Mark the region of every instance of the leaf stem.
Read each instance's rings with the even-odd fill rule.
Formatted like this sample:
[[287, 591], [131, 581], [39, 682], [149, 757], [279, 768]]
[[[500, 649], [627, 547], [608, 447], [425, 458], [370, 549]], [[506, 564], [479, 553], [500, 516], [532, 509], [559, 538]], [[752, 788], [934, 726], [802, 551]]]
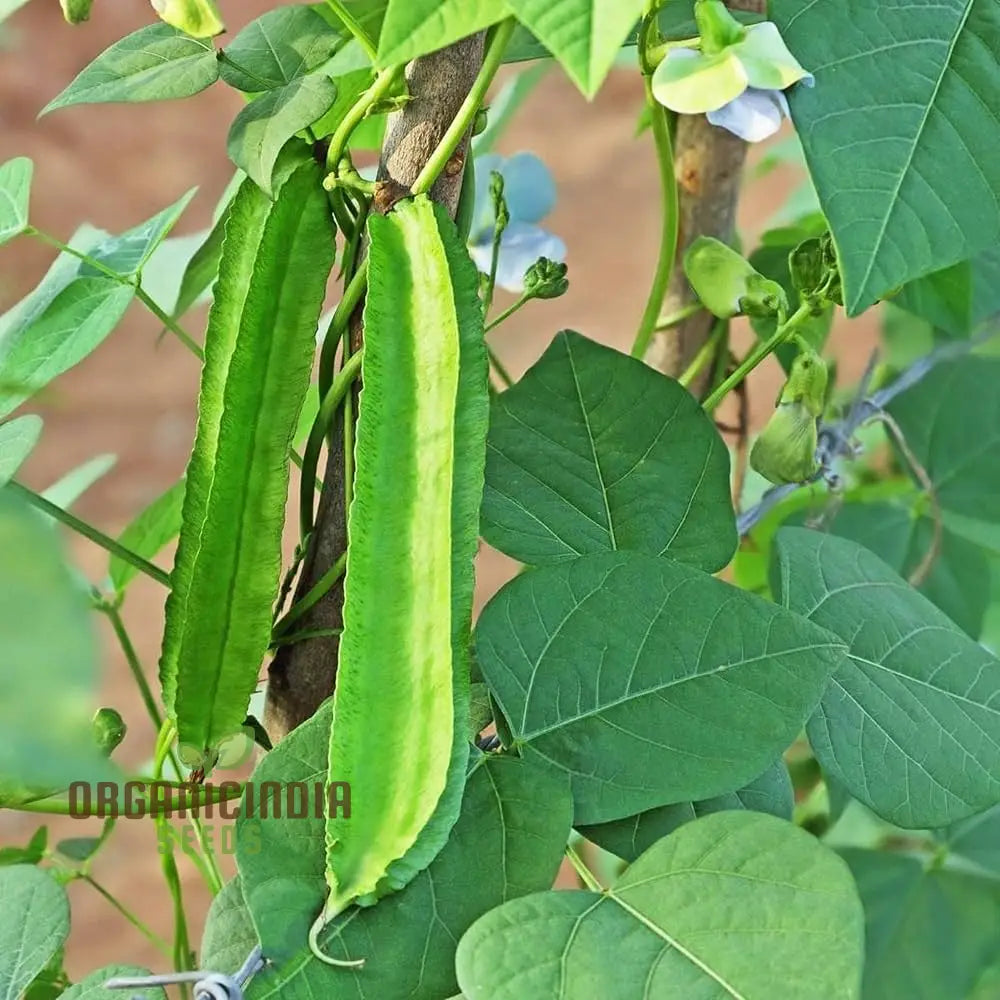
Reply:
[[679, 201], [675, 174], [673, 149], [666, 109], [657, 102], [652, 90], [651, 73], [645, 54], [649, 48], [651, 34], [655, 28], [655, 3], [649, 3], [640, 42], [640, 58], [643, 69], [646, 102], [650, 113], [652, 133], [656, 150], [662, 194], [662, 219], [659, 255], [649, 296], [631, 351], [632, 357], [643, 359], [655, 333], [673, 269], [678, 243], [679, 221]]
[[325, 336], [321, 352], [318, 377], [318, 390], [322, 406], [333, 385], [337, 349], [349, 324], [350, 318], [364, 297], [367, 288], [368, 272], [368, 260], [366, 256], [359, 264], [358, 269], [345, 290], [341, 301], [336, 308]]
[[336, 409], [344, 400], [360, 371], [364, 352], [363, 348], [345, 360], [344, 364], [335, 377], [329, 390], [325, 395], [311, 429], [304, 452], [302, 470], [303, 474], [300, 495], [300, 532], [303, 543], [314, 527], [314, 490], [311, 484], [316, 478], [320, 455]]
[[385, 96], [395, 83], [401, 67], [393, 66], [378, 73], [373, 83], [358, 99], [348, 111], [332, 135], [326, 161], [327, 172], [336, 175], [340, 161], [347, 147], [351, 135], [361, 122], [370, 108]]
[[317, 603], [331, 588], [344, 573], [346, 568], [347, 555], [345, 551], [311, 589], [297, 602], [290, 609], [276, 624], [272, 631], [272, 645], [282, 639], [290, 627]]
[[484, 333], [488, 334], [508, 319], [529, 302], [533, 300], [534, 296], [523, 294], [518, 300], [504, 310], [495, 318], [486, 325]]
[[599, 893], [603, 893], [604, 889], [586, 866], [582, 859], [571, 845], [567, 844], [565, 851], [565, 855], [585, 886], [592, 891]]
[[377, 60], [377, 51], [372, 41], [358, 20], [349, 12], [340, 0], [327, 0], [327, 4], [361, 46], [372, 63], [375, 64]]
[[701, 347], [689, 366], [678, 379], [680, 384], [688, 388], [704, 367], [709, 364], [719, 348], [726, 328], [725, 322], [717, 320], [709, 337]]
[[794, 332], [811, 314], [812, 305], [804, 302], [784, 323], [780, 324], [773, 335], [766, 341], [757, 345], [727, 378], [722, 381], [710, 394], [703, 404], [703, 408], [710, 413], [716, 408], [725, 396], [782, 343], [790, 337]]
[[171, 585], [169, 574], [69, 512], [51, 502], [16, 480], [10, 480], [5, 488], [21, 496], [30, 504], [94, 543], [106, 551], [128, 563], [152, 579], [169, 589]]
[[514, 380], [491, 346], [487, 344], [487, 351], [490, 363], [498, 376], [504, 384], [506, 388], [511, 388], [514, 384]]
[[171, 954], [170, 945], [154, 932], [105, 888], [88, 874], [81, 873], [79, 877], [93, 888], [104, 898], [155, 947], [162, 953], [169, 958]]

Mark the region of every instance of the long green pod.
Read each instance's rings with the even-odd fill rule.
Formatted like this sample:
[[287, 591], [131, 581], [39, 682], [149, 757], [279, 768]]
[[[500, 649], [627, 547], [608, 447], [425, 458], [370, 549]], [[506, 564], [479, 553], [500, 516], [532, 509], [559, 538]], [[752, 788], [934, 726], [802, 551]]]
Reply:
[[365, 350], [357, 434], [355, 494], [350, 511], [343, 631], [331, 729], [330, 774], [352, 785], [351, 818], [333, 817], [326, 822], [328, 901], [309, 938], [316, 955], [336, 965], [318, 949], [318, 936], [325, 924], [355, 901], [365, 903], [404, 885], [431, 862], [447, 840], [460, 808], [468, 758], [469, 652], [473, 581], [488, 418], [487, 368], [477, 273], [447, 212], [423, 196], [398, 205], [388, 217], [372, 217], [368, 297], [365, 312]]
[[180, 539], [171, 581], [160, 670], [165, 703], [177, 726], [179, 740], [209, 758], [209, 750], [240, 728], [270, 640], [272, 612], [279, 585], [282, 533], [289, 475], [289, 450], [308, 385], [315, 347], [315, 332], [334, 255], [334, 234], [318, 166], [306, 160], [290, 172], [273, 203], [252, 181], [244, 181], [231, 206], [206, 338], [196, 441], [187, 470]]

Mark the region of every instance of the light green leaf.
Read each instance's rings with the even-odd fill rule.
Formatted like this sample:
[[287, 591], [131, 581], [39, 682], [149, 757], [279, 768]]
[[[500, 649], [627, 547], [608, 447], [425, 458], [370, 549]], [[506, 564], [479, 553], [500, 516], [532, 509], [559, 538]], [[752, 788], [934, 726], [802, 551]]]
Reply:
[[57, 537], [34, 511], [18, 502], [7, 490], [0, 490], [0, 627], [7, 663], [0, 685], [0, 776], [27, 787], [59, 788], [74, 780], [99, 780], [114, 776], [114, 771], [98, 753], [91, 730], [92, 697], [96, 684], [96, 645], [87, 602], [64, 563]]
[[205, 750], [239, 730], [271, 638], [273, 604], [278, 592], [290, 444], [309, 379], [315, 348], [315, 333], [334, 251], [333, 231], [318, 165], [309, 161], [295, 167], [272, 204], [253, 182], [245, 180], [232, 207], [206, 338], [196, 441], [186, 475], [183, 520], [168, 599], [160, 674], [166, 706], [177, 723], [179, 740]]
[[298, 132], [307, 128], [324, 115], [336, 99], [337, 87], [330, 78], [320, 72], [297, 79], [280, 89], [270, 91], [253, 101], [238, 114], [230, 130], [227, 142], [228, 153], [233, 162], [247, 173], [266, 194], [272, 191], [272, 173], [279, 154], [288, 140]]
[[0, 487], [6, 484], [15, 474], [20, 466], [29, 455], [39, 440], [43, 425], [42, 418], [36, 415], [26, 415], [9, 421], [0, 425]]
[[[38, 828], [24, 848], [5, 846], [0, 848], [0, 866], [24, 864], [37, 864], [44, 856], [47, 845], [48, 834], [47, 827], [43, 826]], [[4, 796], [3, 782], [0, 782], [0, 803], [6, 804], [7, 801]]]
[[593, 98], [611, 68], [618, 53], [643, 12], [643, 0], [508, 0], [509, 6], [520, 22], [535, 35], [560, 63], [585, 96]]
[[908, 283], [893, 300], [895, 304], [929, 321], [952, 335], [964, 336], [1000, 311], [1000, 248], [992, 247], [967, 260]]
[[29, 322], [3, 330], [0, 334], [0, 416], [6, 415], [57, 377], [78, 363], [99, 346], [124, 315], [134, 295], [134, 288], [109, 278], [81, 278], [74, 280], [57, 293], [37, 317], [31, 315], [32, 309], [25, 317]]
[[[104, 267], [125, 277], [130, 277], [140, 272], [149, 258], [173, 227], [197, 191], [197, 188], [192, 188], [177, 201], [146, 221], [120, 235], [106, 237], [89, 249], [89, 256]], [[102, 277], [105, 272], [88, 262], [82, 262], [79, 273], [83, 277]]]
[[801, 64], [815, 75], [815, 87], [798, 86], [791, 91], [791, 106], [813, 178], [838, 246], [848, 315], [857, 315], [893, 288], [953, 264], [997, 242], [1000, 231], [1000, 163], [991, 151], [999, 115], [995, 99], [996, 53], [1000, 47], [1000, 9], [994, 0], [947, 0], [933, 4], [894, 6], [876, 3], [802, 4], [800, 0], [774, 0], [768, 10]]
[[0, 246], [24, 231], [28, 224], [30, 189], [34, 164], [28, 157], [17, 157], [0, 165]]
[[3, 902], [3, 911], [0, 920], [0, 1000], [18, 1000], [35, 976], [45, 968], [50, 959], [65, 941], [69, 930], [69, 903], [64, 889], [46, 872], [32, 865], [17, 865], [0, 868], [0, 898]]
[[809, 740], [821, 765], [854, 796], [884, 818], [904, 828], [940, 827], [982, 810], [1000, 800], [1000, 663], [876, 556], [850, 540], [797, 528], [781, 528], [775, 539], [771, 589], [782, 602], [843, 639], [850, 646], [808, 726]]
[[782, 819], [791, 820], [794, 803], [794, 792], [788, 770], [783, 760], [778, 760], [760, 776], [738, 790], [700, 801], [679, 803], [664, 806], [613, 822], [589, 826], [578, 826], [577, 830], [581, 835], [628, 862], [632, 862], [659, 840], [673, 832], [684, 824], [709, 814], [732, 810], [748, 810], [770, 814]]
[[[146, 559], [150, 559], [179, 534], [182, 526], [182, 512], [184, 493], [184, 481], [182, 478], [148, 505], [124, 530], [118, 540], [124, 547]], [[120, 594], [139, 571], [132, 565], [112, 556], [109, 563], [109, 576], [112, 586]]]
[[224, 48], [220, 68], [221, 80], [233, 87], [251, 94], [279, 88], [313, 71], [333, 56], [343, 39], [312, 6], [293, 4], [269, 11], [249, 24]]
[[[934, 526], [930, 517], [913, 515], [910, 503], [870, 502], [845, 503], [837, 509], [836, 516], [826, 524], [832, 533], [851, 540], [869, 549], [906, 579], [921, 565], [934, 545]], [[979, 638], [990, 597], [991, 581], [987, 556], [980, 548], [945, 528], [929, 571], [918, 589], [973, 638]], [[802, 526], [810, 516], [803, 512], [791, 516], [786, 524]]]
[[640, 362], [569, 331], [559, 334], [542, 357], [515, 386], [498, 397], [492, 407], [481, 530], [489, 543], [524, 563], [542, 565], [608, 550], [635, 550], [674, 558], [712, 572], [726, 566], [737, 544], [730, 493], [728, 452], [712, 421], [683, 387]]
[[966, 998], [983, 972], [996, 961], [1000, 927], [1000, 891], [994, 882], [951, 871], [929, 868], [922, 859], [884, 852], [849, 849], [842, 852], [856, 882], [865, 909], [866, 935], [863, 993], [865, 1000], [937, 1000]]
[[769, 1000], [801, 1000], [817, 996], [829, 1000], [858, 1000], [863, 954], [863, 913], [846, 864], [807, 833], [774, 817], [747, 812], [724, 812], [690, 822], [643, 854], [608, 891], [601, 895], [582, 891], [553, 891], [510, 902], [479, 919], [460, 941], [455, 963], [462, 992], [470, 1000], [523, 1000], [527, 997], [551, 1000], [605, 1000], [610, 997], [689, 998], [724, 1000], [765, 997]]
[[422, 55], [441, 49], [452, 43], [493, 25], [509, 14], [508, 0], [389, 0], [378, 45], [378, 65], [383, 67], [407, 62]]
[[106, 454], [89, 459], [63, 476], [44, 491], [41, 495], [50, 502], [65, 510], [74, 504], [80, 496], [113, 468], [117, 460], [116, 455]]
[[994, 524], [1000, 523], [1000, 419], [1000, 360], [973, 355], [958, 360], [938, 365], [918, 383], [890, 403], [889, 410], [904, 433], [907, 444], [930, 477], [940, 504], [947, 513]]
[[994, 876], [1000, 876], [1000, 804], [961, 821], [935, 833], [938, 839], [947, 846], [949, 859], [956, 857], [969, 862], [981, 870]]
[[176, 305], [184, 278], [191, 268], [192, 261], [204, 244], [210, 233], [205, 230], [187, 235], [164, 239], [149, 257], [144, 266], [141, 278], [141, 287], [165, 313], [171, 314]]
[[[105, 989], [104, 984], [110, 978], [147, 976], [151, 974], [147, 969], [135, 966], [115, 964], [107, 966], [93, 972], [61, 994], [59, 1000], [121, 1000], [125, 991]], [[162, 988], [134, 988], [128, 991], [128, 995], [145, 998], [145, 1000], [163, 1000], [166, 994]]]
[[634, 552], [581, 557], [573, 562], [524, 573], [505, 586], [481, 613], [476, 631], [477, 661], [519, 753], [571, 775], [577, 823], [592, 824], [618, 819], [658, 806], [719, 795], [754, 779], [790, 745], [818, 701], [845, 648], [833, 635], [774, 605], [684, 565]]
[[[254, 922], [250, 924], [232, 894], [210, 914], [202, 960], [210, 968], [234, 969], [258, 939], [276, 967], [261, 974], [254, 989], [255, 999], [292, 995], [337, 996], [339, 1000], [362, 1000], [375, 996], [382, 1000], [436, 1000], [455, 991], [454, 950], [458, 939], [471, 922], [499, 903], [551, 886], [560, 864], [571, 821], [571, 805], [566, 781], [513, 758], [481, 758], [468, 778], [460, 816], [445, 847], [429, 867], [400, 892], [384, 898], [372, 907], [351, 909], [326, 928], [319, 942], [327, 954], [366, 959], [364, 970], [358, 977], [315, 960], [306, 944], [309, 927], [324, 901], [324, 821], [311, 810], [305, 819], [283, 820], [244, 812], [237, 821], [237, 861], [243, 893]], [[251, 780], [256, 789], [265, 781], [326, 783], [330, 703], [293, 732], [260, 762]], [[364, 790], [352, 788], [352, 808], [360, 807]], [[523, 808], [528, 803], [544, 803], [544, 808]]]
[[138, 30], [108, 48], [91, 63], [55, 98], [44, 108], [41, 114], [76, 104], [118, 102], [141, 102], [189, 97], [207, 88], [218, 78], [219, 70], [215, 48], [209, 40], [193, 38], [166, 24], [158, 23]]

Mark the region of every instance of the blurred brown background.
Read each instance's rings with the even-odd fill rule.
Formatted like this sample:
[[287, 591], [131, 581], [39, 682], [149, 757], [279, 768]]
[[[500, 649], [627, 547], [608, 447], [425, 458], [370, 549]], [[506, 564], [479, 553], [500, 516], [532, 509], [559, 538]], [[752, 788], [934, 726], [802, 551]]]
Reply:
[[[194, 233], [210, 224], [214, 204], [232, 174], [224, 147], [228, 127], [243, 99], [220, 83], [187, 101], [147, 105], [106, 105], [59, 110], [37, 122], [38, 111], [108, 44], [154, 19], [146, 0], [96, 0], [92, 21], [73, 29], [64, 23], [56, 0], [34, 0], [3, 26], [0, 36], [0, 161], [27, 154], [36, 162], [31, 211], [33, 224], [65, 240], [82, 221], [117, 233], [151, 216], [196, 184], [200, 192], [172, 235]], [[545, 225], [564, 238], [570, 249], [570, 293], [558, 301], [532, 304], [498, 332], [493, 344], [516, 377], [526, 370], [560, 328], [572, 327], [592, 338], [628, 350], [644, 306], [657, 248], [659, 196], [654, 158], [648, 137], [634, 138], [642, 88], [635, 72], [618, 70], [591, 105], [556, 70], [549, 74], [515, 121], [500, 147], [501, 152], [534, 151], [550, 166], [558, 182], [560, 203]], [[43, 400], [27, 407], [46, 419], [42, 440], [21, 475], [28, 484], [39, 489], [96, 454], [113, 453], [118, 463], [77, 503], [76, 512], [111, 535], [182, 474], [192, 441], [199, 370], [196, 360], [169, 336], [157, 343], [158, 323], [136, 302], [121, 325], [91, 357], [56, 383]], [[171, 933], [170, 903], [162, 882], [152, 825], [147, 821], [120, 821], [112, 845], [97, 858], [93, 875], [164, 937]], [[167, 962], [89, 886], [77, 883], [70, 887], [73, 925], [66, 965], [73, 980], [111, 961], [164, 968]], [[117, 759], [135, 767], [150, 758], [153, 733], [109, 627], [99, 621], [104, 666], [103, 703], [117, 706], [131, 727]], [[140, 576], [129, 590], [123, 613], [139, 655], [154, 686], [162, 622], [163, 590]], [[24, 237], [0, 250], [0, 308], [6, 309], [38, 281], [54, 254], [41, 244]], [[785, 168], [750, 186], [741, 208], [741, 229], [748, 243], [795, 185], [795, 175]], [[838, 323], [830, 348], [841, 359], [841, 378], [856, 378], [874, 341], [874, 322]], [[751, 380], [754, 424], [765, 420], [781, 380], [777, 363], [767, 362]], [[197, 944], [209, 899], [195, 871], [179, 857], [192, 919], [192, 940]], [[46, 817], [4, 811], [0, 813], [0, 844], [23, 843]], [[481, 561], [480, 604], [509, 576], [511, 566], [495, 553], [485, 552]], [[95, 581], [107, 571], [104, 553], [79, 538], [67, 538], [77, 565]], [[274, 3], [266, 0], [221, 0], [231, 34]], [[94, 835], [100, 821], [50, 818], [50, 845], [62, 837]], [[183, 325], [201, 338], [204, 310], [190, 314]]]

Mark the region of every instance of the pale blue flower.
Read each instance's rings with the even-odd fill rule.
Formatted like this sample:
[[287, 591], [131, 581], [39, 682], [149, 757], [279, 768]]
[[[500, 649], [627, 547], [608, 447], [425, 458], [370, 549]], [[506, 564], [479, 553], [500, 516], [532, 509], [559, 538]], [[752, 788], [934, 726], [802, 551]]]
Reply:
[[567, 248], [561, 239], [538, 225], [552, 210], [556, 201], [555, 183], [546, 165], [534, 154], [523, 152], [508, 158], [495, 154], [486, 154], [477, 158], [474, 215], [469, 237], [469, 251], [479, 270], [486, 275], [490, 272], [496, 218], [489, 189], [493, 172], [498, 172], [504, 177], [504, 195], [510, 220], [501, 238], [496, 281], [497, 286], [514, 293], [523, 293], [525, 273], [541, 256], [560, 263], [565, 260]]

